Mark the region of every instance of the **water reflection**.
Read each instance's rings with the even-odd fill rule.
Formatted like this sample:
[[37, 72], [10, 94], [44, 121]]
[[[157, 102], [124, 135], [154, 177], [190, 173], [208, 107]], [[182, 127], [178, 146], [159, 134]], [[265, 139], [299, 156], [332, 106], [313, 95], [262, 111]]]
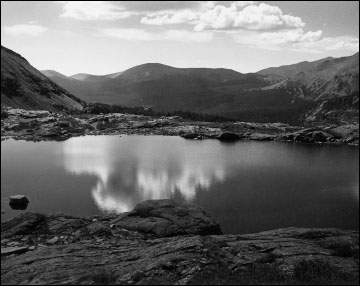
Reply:
[[[359, 221], [359, 149], [346, 146], [323, 146], [269, 142], [240, 141], [234, 144], [224, 144], [216, 140], [191, 141], [176, 137], [146, 136], [90, 136], [70, 139], [62, 142], [33, 142], [6, 140], [1, 143], [1, 189], [2, 199], [20, 193], [28, 196], [30, 203], [26, 211], [45, 213], [61, 212], [77, 216], [88, 216], [105, 212], [123, 212], [132, 209], [138, 202], [148, 199], [170, 198], [180, 201], [192, 201], [202, 207], [219, 222], [225, 233], [248, 233], [289, 226], [310, 227], [337, 227], [349, 229], [358, 229]], [[26, 210], [11, 210], [7, 200], [2, 200], [2, 219], [8, 219]]]
[[116, 138], [108, 136], [91, 138], [85, 137], [74, 138], [63, 143], [63, 151], [64, 165], [67, 171], [77, 175], [86, 174], [94, 175], [98, 178], [98, 182], [91, 192], [97, 206], [103, 211], [120, 213], [132, 209], [136, 203], [143, 200], [152, 199], [170, 198], [176, 193], [180, 194], [185, 200], [193, 200], [197, 188], [208, 189], [212, 183], [224, 181], [231, 165], [225, 163], [226, 157], [220, 144], [209, 146], [205, 144], [195, 144], [191, 150], [180, 145], [178, 138], [164, 142], [161, 137], [153, 137], [148, 140], [140, 140], [136, 137], [130, 137]]

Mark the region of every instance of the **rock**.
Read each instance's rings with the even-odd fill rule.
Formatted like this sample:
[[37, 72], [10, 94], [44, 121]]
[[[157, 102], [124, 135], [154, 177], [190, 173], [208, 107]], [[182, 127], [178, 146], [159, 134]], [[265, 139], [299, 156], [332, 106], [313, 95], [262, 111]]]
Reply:
[[229, 141], [236, 140], [240, 139], [240, 136], [234, 133], [228, 132], [224, 132], [222, 133], [218, 136], [217, 137], [218, 140]]
[[23, 210], [27, 208], [29, 201], [25, 195], [13, 195], [15, 196], [10, 196], [9, 200], [9, 204], [12, 209], [19, 210]]
[[9, 126], [5, 129], [13, 131], [17, 131], [21, 130], [21, 128], [20, 124], [13, 124]]
[[7, 246], [12, 246], [10, 247], [17, 246], [20, 244], [20, 243], [16, 241], [11, 242], [7, 243]]
[[249, 139], [259, 141], [266, 141], [275, 140], [273, 139], [277, 136], [267, 134], [255, 133], [254, 133], [249, 136]]
[[[137, 205], [133, 211], [119, 215], [99, 216], [96, 222], [89, 218], [72, 217], [60, 214], [53, 215], [23, 214], [1, 224], [2, 236], [12, 234], [11, 241], [18, 241], [25, 237], [29, 238], [30, 247], [3, 248], [1, 267], [1, 285], [56, 284], [74, 285], [123, 284], [131, 283], [145, 285], [162, 283], [171, 285], [185, 283], [194, 284], [198, 281], [205, 285], [213, 283], [242, 285], [251, 283], [255, 285], [264, 284], [315, 284], [324, 285], [323, 281], [357, 286], [359, 277], [359, 232], [350, 230], [324, 229], [286, 228], [251, 234], [233, 235], [209, 235], [203, 236], [191, 233], [209, 225], [208, 220], [212, 221], [201, 209], [191, 204], [179, 204], [170, 200], [146, 201]], [[114, 226], [112, 237], [89, 238], [88, 234], [75, 239], [71, 237], [65, 242], [47, 246], [39, 243], [50, 236], [51, 231], [64, 232], [77, 228], [87, 233], [92, 229], [102, 229], [108, 223], [118, 225], [122, 223], [135, 226], [141, 225], [141, 230], [153, 235], [140, 234], [134, 231], [127, 231], [128, 235], [122, 237], [123, 229]], [[154, 237], [156, 233], [169, 235], [168, 228], [171, 232], [181, 229], [181, 235], [169, 237]], [[2, 243], [7, 243], [11, 240], [2, 239]]]
[[293, 141], [295, 136], [294, 134], [290, 133], [287, 133], [279, 135], [278, 139], [279, 138], [281, 140], [289, 141]]
[[315, 141], [316, 142], [325, 142], [329, 141], [329, 140], [331, 136], [330, 136], [324, 132], [320, 131], [315, 131], [309, 134], [308, 135], [312, 137]]
[[57, 125], [63, 128], [71, 127], [70, 126], [70, 122], [66, 121], [62, 120], [64, 121], [59, 121], [58, 120]]
[[177, 203], [171, 200], [148, 200], [136, 205], [133, 211], [126, 214], [121, 217], [116, 221], [112, 223], [125, 229], [154, 234], [159, 237], [171, 236], [185, 234], [198, 234], [202, 235], [217, 234], [221, 234], [221, 230], [219, 225], [199, 207], [190, 203], [182, 204]]
[[56, 137], [60, 136], [60, 129], [56, 128], [51, 128], [49, 129], [41, 129], [38, 133], [39, 136], [44, 137]]
[[58, 242], [59, 238], [56, 236], [50, 239], [47, 239], [46, 242], [48, 244], [56, 244], [54, 243]]
[[4, 247], [6, 248], [1, 248], [1, 256], [8, 256], [14, 254], [18, 254], [25, 253], [28, 249], [28, 247]]
[[179, 136], [185, 139], [196, 139], [202, 136], [198, 133], [186, 133], [182, 131], [180, 131], [179, 134]]
[[1, 110], [1, 119], [3, 119], [8, 118], [9, 114], [8, 113], [6, 110]]
[[110, 227], [106, 226], [100, 222], [99, 222], [96, 221], [87, 226], [87, 228], [88, 230], [91, 235], [101, 235], [99, 234], [105, 235], [109, 235], [111, 234], [111, 230]]
[[24, 213], [8, 221], [4, 222], [1, 223], [1, 239], [11, 237], [15, 235], [20, 235], [30, 233], [28, 232], [34, 229], [35, 229], [37, 225], [44, 221], [46, 216], [42, 214], [26, 213]]

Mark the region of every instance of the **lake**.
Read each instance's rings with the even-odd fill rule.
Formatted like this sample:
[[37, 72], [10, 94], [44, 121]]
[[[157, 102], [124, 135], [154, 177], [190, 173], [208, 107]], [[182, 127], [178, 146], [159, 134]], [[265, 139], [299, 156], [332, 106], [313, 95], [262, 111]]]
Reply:
[[10, 218], [22, 212], [9, 209], [7, 198], [11, 195], [24, 194], [31, 200], [26, 211], [50, 213], [60, 212], [71, 215], [84, 216], [111, 213], [119, 213], [131, 210], [137, 203], [144, 200], [169, 198], [179, 201], [189, 201], [201, 206], [220, 223], [224, 233], [241, 234], [285, 227], [334, 227], [348, 229], [359, 229], [359, 148], [349, 146], [325, 146], [278, 142], [239, 141], [234, 143], [226, 143], [215, 140], [188, 140], [178, 137], [152, 136], [87, 136], [73, 138], [60, 142], [34, 142], [7, 140], [1, 142], [1, 196], [2, 220]]

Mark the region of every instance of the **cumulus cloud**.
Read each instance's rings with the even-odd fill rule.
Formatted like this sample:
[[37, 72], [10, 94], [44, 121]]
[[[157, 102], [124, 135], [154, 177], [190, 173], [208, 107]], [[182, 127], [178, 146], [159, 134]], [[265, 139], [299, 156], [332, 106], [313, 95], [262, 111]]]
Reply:
[[78, 20], [110, 20], [121, 19], [129, 17], [132, 13], [126, 11], [122, 8], [108, 1], [57, 1], [63, 4], [63, 12], [61, 15], [61, 17], [77, 19]]
[[13, 36], [27, 35], [28, 36], [38, 36], [48, 30], [47, 28], [39, 25], [31, 24], [16, 24], [18, 25], [8, 26], [4, 26], [3, 31], [4, 29], [4, 32]]
[[199, 15], [199, 20], [194, 29], [197, 31], [201, 31], [205, 29], [236, 29], [259, 30], [263, 30], [293, 28], [300, 28], [305, 26], [305, 24], [300, 17], [284, 14], [280, 8], [276, 6], [272, 6], [264, 3], [256, 4], [251, 1], [245, 1], [243, 2], [239, 1], [232, 4], [228, 7], [221, 5], [217, 5], [210, 9], [208, 9]]
[[304, 27], [305, 24], [300, 17], [284, 14], [279, 7], [253, 1], [239, 1], [233, 2], [207, 1], [202, 3], [201, 8], [194, 10], [189, 9], [166, 11], [160, 11], [146, 14], [141, 20], [141, 24], [156, 25], [177, 24], [184, 23], [195, 24], [194, 31], [213, 30], [230, 30], [234, 29], [255, 30], [269, 30], [296, 29]]
[[174, 29], [159, 33], [150, 32], [142, 29], [122, 28], [110, 28], [108, 29], [104, 29], [102, 32], [103, 35], [123, 40], [127, 40], [150, 41], [150, 40], [157, 41], [165, 40], [187, 42], [205, 42], [209, 41], [213, 39], [213, 32], [203, 32], [201, 33], [184, 30], [176, 30]]

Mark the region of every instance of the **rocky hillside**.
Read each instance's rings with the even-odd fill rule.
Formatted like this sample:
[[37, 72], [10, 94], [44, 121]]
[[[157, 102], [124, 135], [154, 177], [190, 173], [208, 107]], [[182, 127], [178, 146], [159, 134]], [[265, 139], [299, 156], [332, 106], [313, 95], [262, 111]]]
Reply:
[[115, 216], [85, 218], [73, 217], [59, 214], [53, 215], [26, 213], [1, 224], [1, 284], [6, 285], [12, 284], [99, 285], [109, 284], [134, 285], [265, 285], [271, 284], [294, 285], [357, 285], [359, 277], [359, 235], [357, 231], [334, 229], [316, 229], [288, 228], [243, 235], [222, 235], [220, 226], [196, 205], [188, 204], [182, 205], [169, 200], [144, 201], [135, 207], [133, 211]]
[[333, 58], [329, 57], [313, 62], [303, 62], [296, 64], [278, 67], [279, 68], [270, 68], [259, 71], [258, 74], [266, 76], [277, 76], [277, 84], [269, 86], [266, 88], [277, 88], [284, 87], [289, 89], [293, 88], [293, 93], [300, 97], [316, 100], [327, 99], [342, 96], [347, 96], [359, 90], [359, 53], [357, 53], [352, 56], [339, 58]]
[[285, 90], [294, 100], [300, 98], [312, 102], [302, 115], [302, 119], [306, 122], [322, 122], [326, 121], [341, 122], [358, 122], [359, 118], [359, 52], [352, 56], [339, 58], [326, 58], [312, 62], [302, 62], [297, 64], [266, 69], [258, 72], [258, 74], [265, 76], [272, 84], [262, 89], [265, 90]]
[[25, 58], [9, 49], [2, 46], [1, 49], [1, 105], [27, 109], [37, 109], [53, 111], [77, 109], [82, 109], [84, 103], [79, 99], [70, 93], [33, 67], [29, 63]]

